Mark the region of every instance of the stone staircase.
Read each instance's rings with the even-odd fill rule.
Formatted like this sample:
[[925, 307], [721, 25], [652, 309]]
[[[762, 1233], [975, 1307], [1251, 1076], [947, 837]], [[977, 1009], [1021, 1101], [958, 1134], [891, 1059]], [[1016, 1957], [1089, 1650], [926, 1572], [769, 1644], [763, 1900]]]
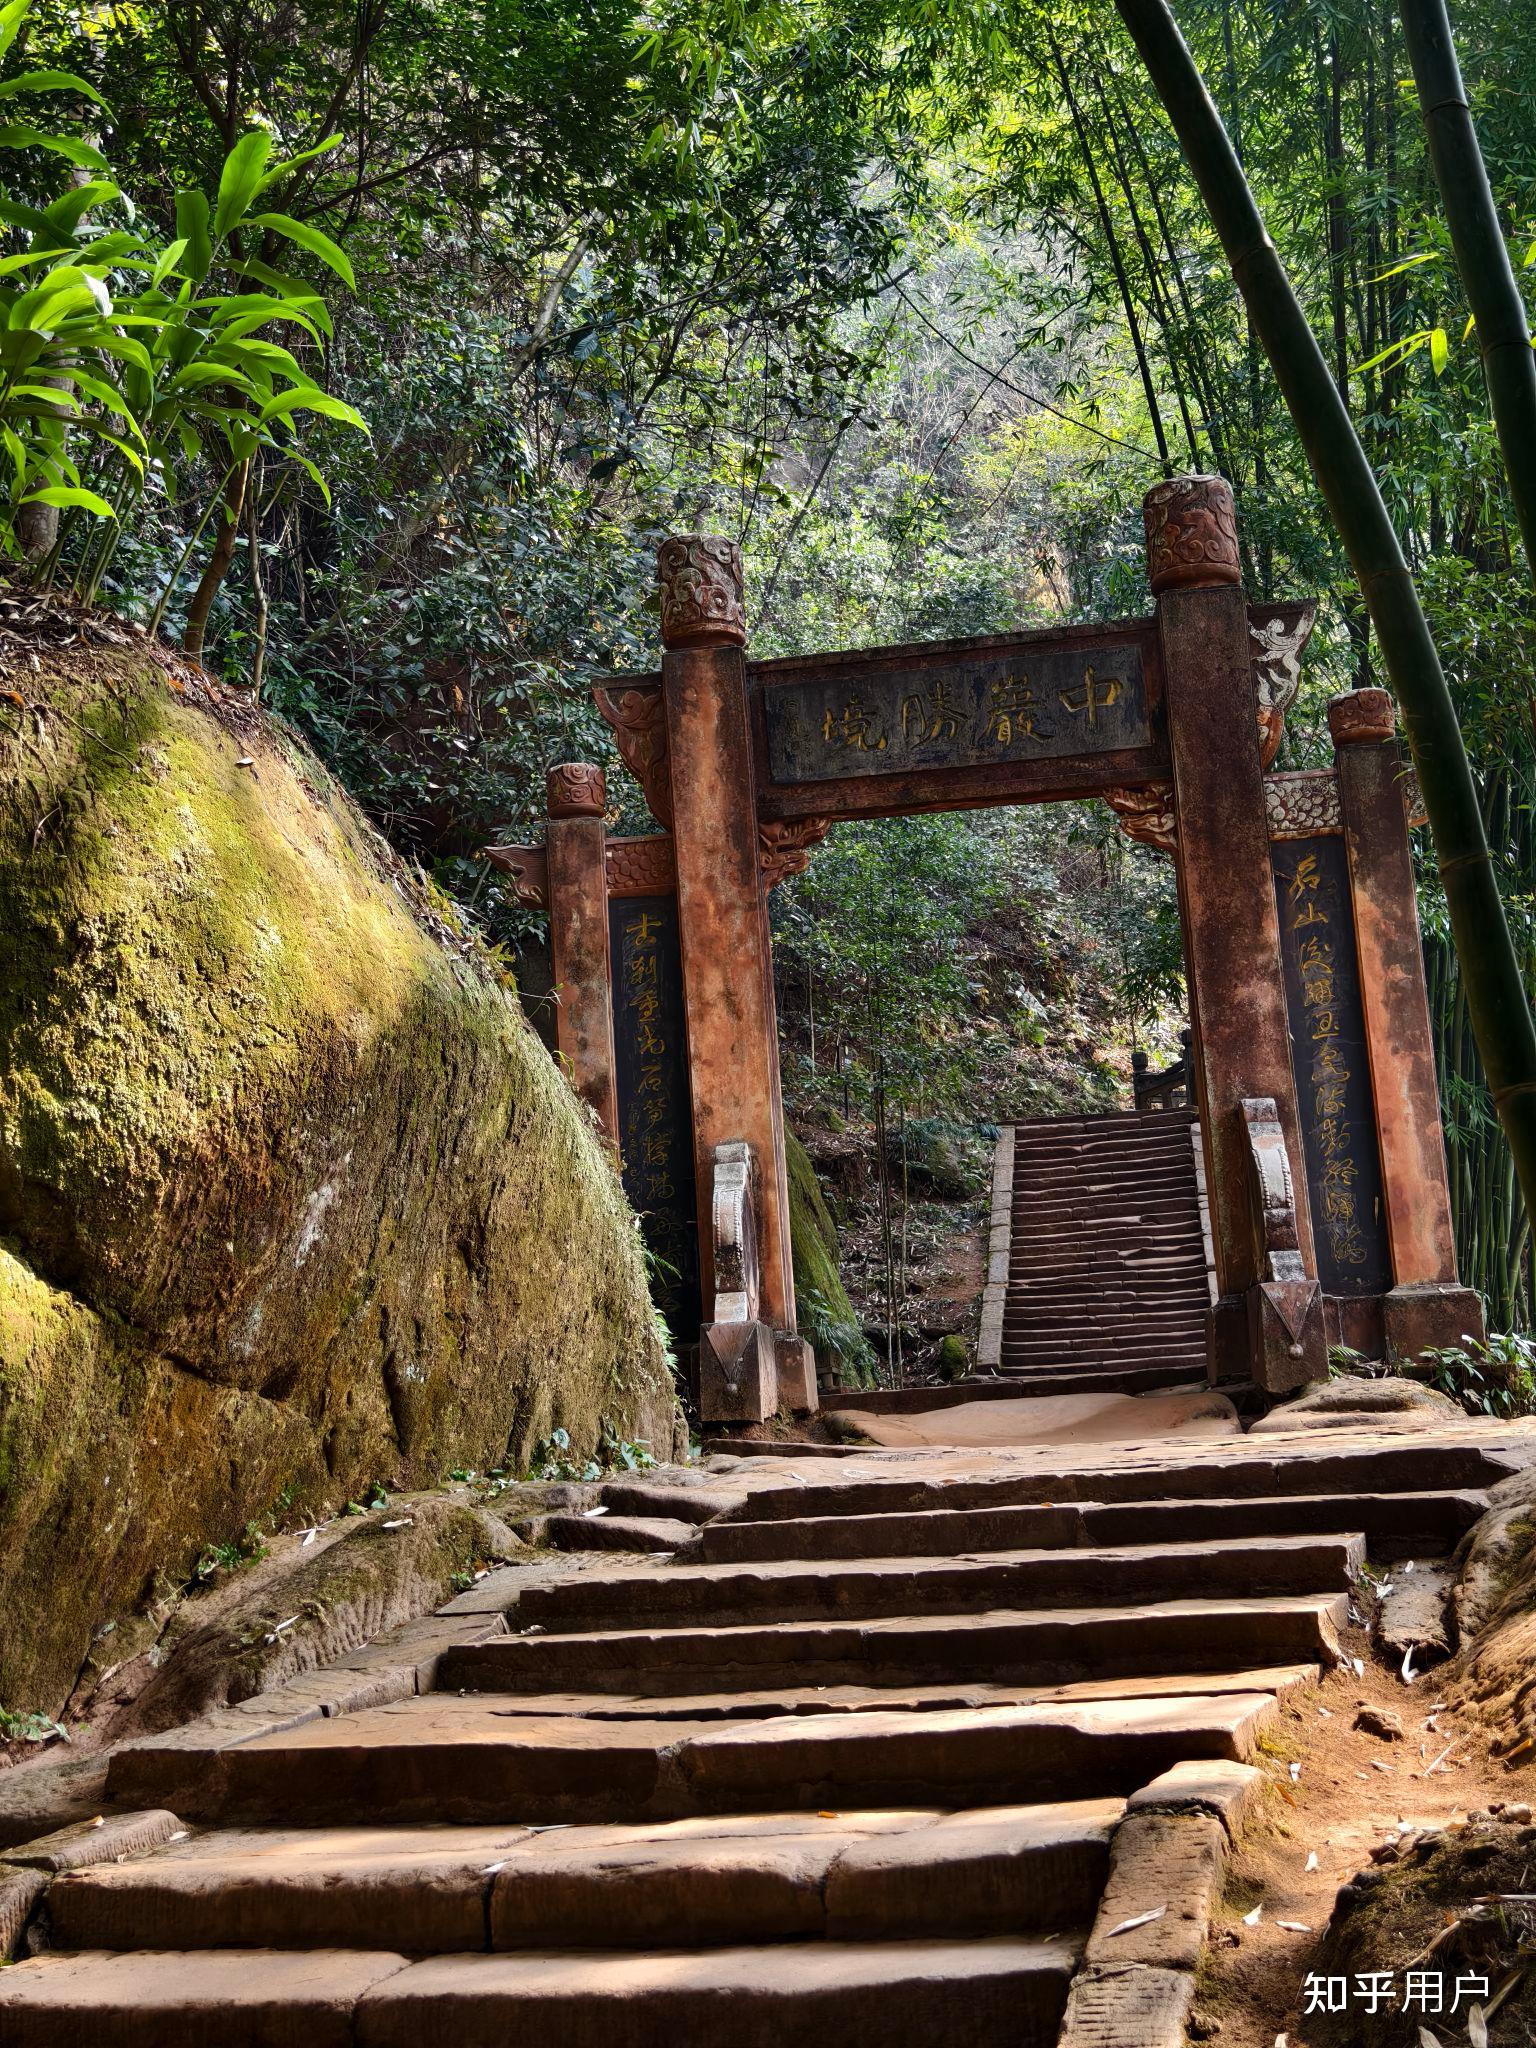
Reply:
[[31, 1885], [34, 1956], [0, 1975], [0, 2041], [8, 2048], [481, 2048], [545, 2038], [576, 2048], [653, 2048], [718, 2038], [738, 2048], [1051, 2048], [1171, 2048], [1180, 2041], [1230, 1832], [1262, 1775], [1250, 1766], [1283, 1695], [1331, 1660], [1361, 1559], [1445, 1553], [1482, 1509], [1485, 1488], [1520, 1462], [1471, 1424], [1452, 1440], [1373, 1439], [1346, 1447], [1236, 1439], [1136, 1456], [883, 1453], [843, 1462], [720, 1460], [691, 1484], [609, 1484], [599, 1506], [675, 1542], [674, 1554], [616, 1563], [588, 1555], [494, 1573], [440, 1611], [318, 1674], [112, 1756], [107, 1821], [11, 1852], [0, 1868], [0, 1922], [11, 1872]]
[[998, 1369], [1033, 1393], [1144, 1390], [1206, 1380], [1205, 1317], [1211, 1301], [1193, 1114], [1163, 1110], [1110, 1115], [1036, 1119], [1011, 1126], [1012, 1169], [1005, 1238], [1008, 1254]]

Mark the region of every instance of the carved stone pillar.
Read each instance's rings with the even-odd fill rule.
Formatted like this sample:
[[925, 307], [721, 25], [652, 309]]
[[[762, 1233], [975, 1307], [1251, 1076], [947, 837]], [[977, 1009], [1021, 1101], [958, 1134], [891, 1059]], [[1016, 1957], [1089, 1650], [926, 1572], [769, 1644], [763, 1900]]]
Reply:
[[1403, 787], [1404, 763], [1395, 744], [1395, 709], [1386, 690], [1366, 689], [1340, 695], [1328, 707], [1347, 851], [1366, 1039], [1378, 1136], [1393, 1285], [1382, 1305], [1388, 1357], [1407, 1360], [1427, 1346], [1455, 1345], [1464, 1333], [1484, 1334], [1479, 1297], [1459, 1285], [1438, 1090]]
[[[1178, 830], [1178, 877], [1194, 1038], [1194, 1066], [1220, 1299], [1212, 1312], [1210, 1363], [1213, 1377], [1268, 1377], [1264, 1356], [1252, 1356], [1249, 1293], [1267, 1280], [1252, 1224], [1252, 1168], [1244, 1101], [1271, 1101], [1292, 1167], [1298, 1257], [1305, 1275], [1315, 1275], [1290, 1049], [1259, 745], [1259, 706], [1231, 490], [1220, 477], [1182, 477], [1155, 486], [1145, 500], [1149, 579], [1157, 600]], [[1307, 1358], [1307, 1372], [1289, 1374], [1289, 1383], [1326, 1370], [1325, 1358]]]
[[618, 1145], [618, 1122], [604, 821], [605, 783], [602, 769], [587, 763], [564, 763], [549, 769], [547, 776], [547, 893], [553, 974], [558, 996], [556, 1044], [579, 1094], [593, 1109], [611, 1143]]
[[[664, 696], [700, 1217], [703, 1297], [714, 1297], [710, 1203], [717, 1146], [736, 1142], [749, 1146], [760, 1171], [758, 1237], [762, 1320], [787, 1338], [794, 1336], [795, 1318], [775, 1005], [746, 688], [740, 550], [731, 541], [701, 536], [669, 538], [659, 551]], [[781, 1392], [797, 1407], [805, 1407], [804, 1376], [786, 1355]]]

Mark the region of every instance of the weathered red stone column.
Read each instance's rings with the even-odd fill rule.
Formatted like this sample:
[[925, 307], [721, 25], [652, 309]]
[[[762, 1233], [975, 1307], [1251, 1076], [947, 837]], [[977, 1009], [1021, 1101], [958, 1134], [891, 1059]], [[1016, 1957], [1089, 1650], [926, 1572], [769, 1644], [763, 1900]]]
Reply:
[[[666, 540], [659, 552], [664, 695], [699, 1203], [702, 1294], [707, 1304], [713, 1297], [711, 1203], [716, 1146], [741, 1141], [751, 1146], [760, 1176], [758, 1228], [760, 1315], [777, 1332], [794, 1333], [795, 1323], [775, 1004], [745, 676], [745, 635], [740, 549], [725, 538], [686, 536]], [[801, 1389], [782, 1390], [804, 1407]]]
[[604, 823], [605, 781], [601, 768], [585, 763], [564, 763], [549, 769], [547, 776], [547, 884], [553, 976], [558, 995], [557, 1044], [578, 1094], [591, 1106], [611, 1143], [618, 1145], [618, 1123]]
[[1273, 1101], [1288, 1155], [1301, 1269], [1316, 1275], [1291, 1059], [1277, 911], [1270, 859], [1258, 729], [1259, 708], [1231, 487], [1220, 477], [1182, 477], [1155, 486], [1144, 501], [1149, 578], [1157, 603], [1177, 818], [1177, 863], [1194, 1041], [1193, 1054], [1220, 1300], [1212, 1314], [1211, 1366], [1216, 1377], [1257, 1376], [1278, 1391], [1252, 1352], [1249, 1296], [1264, 1279], [1261, 1235], [1255, 1228], [1255, 1178], [1245, 1101]]
[[1482, 1305], [1474, 1292], [1460, 1287], [1408, 826], [1403, 760], [1395, 742], [1396, 712], [1387, 691], [1373, 688], [1344, 693], [1328, 705], [1347, 852], [1361, 992], [1380, 1155], [1393, 1285], [1382, 1306], [1389, 1357], [1410, 1359], [1427, 1346], [1455, 1345], [1464, 1333], [1483, 1335]]

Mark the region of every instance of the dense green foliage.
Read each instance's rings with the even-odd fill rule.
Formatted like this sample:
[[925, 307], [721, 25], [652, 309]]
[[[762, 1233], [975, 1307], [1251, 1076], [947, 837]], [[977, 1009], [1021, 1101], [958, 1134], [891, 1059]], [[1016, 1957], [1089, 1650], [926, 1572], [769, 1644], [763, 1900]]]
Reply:
[[[368, 420], [373, 438], [311, 415], [302, 446], [331, 488], [289, 460], [286, 429], [253, 456], [249, 493], [232, 517], [219, 430], [138, 499], [102, 575], [111, 603], [181, 630], [204, 595], [209, 661], [302, 723], [391, 834], [510, 942], [528, 925], [474, 852], [534, 829], [548, 760], [614, 757], [586, 693], [594, 674], [652, 662], [651, 553], [662, 532], [709, 526], [744, 542], [754, 646], [762, 653], [983, 631], [1143, 609], [1138, 500], [1164, 468], [1219, 467], [1237, 486], [1251, 588], [1324, 600], [1285, 762], [1318, 757], [1325, 697], [1378, 671], [1369, 628], [1197, 196], [1135, 54], [1106, 10], [1022, 0], [590, 0], [154, 0], [86, 12], [39, 0], [10, 63], [72, 71], [106, 102], [53, 94], [137, 206], [119, 226], [162, 255], [177, 239], [177, 193], [216, 193], [229, 152], [255, 127], [294, 168], [262, 205], [344, 249], [357, 289], [346, 291], [318, 241], [236, 238], [234, 261], [262, 265], [330, 306], [329, 346], [292, 318], [281, 335], [297, 369]], [[1181, 0], [1178, 10], [1380, 476], [1446, 660], [1518, 944], [1536, 983], [1536, 618], [1396, 23], [1385, 0]], [[1000, 1108], [988, 1038], [1049, 997], [1048, 974], [981, 1023], [967, 960], [1001, 916], [1095, 952], [1120, 1041], [1167, 1045], [1177, 1020], [1176, 951], [1167, 863], [1117, 846], [1106, 820], [1061, 813], [840, 832], [779, 905], [795, 1087], [877, 1119]], [[1533, 1321], [1532, 1247], [1477, 1062], [1438, 890], [1425, 860], [1423, 905], [1465, 1270], [1503, 1325]], [[1455, 22], [1487, 160], [1518, 265], [1536, 236], [1536, 3], [1472, 0]], [[37, 206], [58, 194], [59, 156], [20, 146], [0, 162], [13, 203]], [[60, 569], [73, 575], [100, 532], [83, 514], [65, 528]], [[625, 825], [643, 820], [638, 792], [614, 775]], [[145, 282], [119, 265], [114, 295]]]

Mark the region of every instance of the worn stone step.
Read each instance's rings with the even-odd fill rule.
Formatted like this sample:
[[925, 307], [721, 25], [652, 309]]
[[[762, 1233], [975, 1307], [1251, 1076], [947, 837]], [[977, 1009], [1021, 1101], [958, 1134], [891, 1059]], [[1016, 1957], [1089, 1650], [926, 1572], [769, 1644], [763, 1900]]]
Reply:
[[564, 1633], [616, 1627], [729, 1626], [755, 1622], [843, 1619], [1026, 1607], [1126, 1604], [1224, 1592], [1269, 1595], [1330, 1591], [1346, 1585], [1364, 1560], [1364, 1538], [1350, 1534], [1279, 1536], [1256, 1551], [1246, 1544], [1213, 1542], [1126, 1545], [1079, 1551], [1027, 1549], [974, 1558], [909, 1560], [875, 1558], [830, 1575], [815, 1562], [699, 1566], [663, 1572], [637, 1567], [590, 1573], [527, 1589], [517, 1597], [513, 1629]]
[[507, 2048], [511, 2042], [558, 2040], [563, 2048], [663, 2048], [718, 2039], [742, 2048], [882, 2048], [904, 2040], [967, 2043], [969, 2048], [1053, 2048], [1081, 1942], [1028, 1941], [1013, 1936], [973, 1942], [811, 1943], [635, 1955], [630, 1953], [453, 1955], [418, 1961], [376, 1952], [340, 1956], [265, 1950], [51, 1954], [6, 1972], [0, 1982], [0, 2036], [9, 2048]]
[[1245, 1759], [1277, 1707], [1273, 1695], [1238, 1693], [939, 1711], [880, 1711], [733, 1722], [602, 1722], [505, 1710], [493, 1695], [420, 1697], [204, 1752], [189, 1744], [125, 1746], [111, 1760], [109, 1796], [151, 1780], [160, 1791], [173, 1786], [175, 1809], [193, 1820], [243, 1824], [338, 1825], [368, 1822], [540, 1823], [681, 1818], [691, 1814], [927, 1804], [1014, 1803], [1050, 1797], [1126, 1794], [1183, 1758]]
[[1107, 1607], [833, 1622], [518, 1636], [465, 1648], [443, 1666], [444, 1687], [528, 1696], [567, 1690], [662, 1696], [803, 1685], [1046, 1684], [1335, 1660], [1347, 1599], [1343, 1593], [1284, 1597], [1175, 1600], [1135, 1608]]
[[1448, 1554], [1485, 1509], [1487, 1495], [1474, 1491], [1357, 1496], [1347, 1499], [1309, 1495], [1229, 1500], [1062, 1504], [872, 1516], [837, 1516], [754, 1524], [718, 1524], [704, 1528], [698, 1558], [708, 1564], [808, 1559], [941, 1556], [967, 1551], [1265, 1538], [1275, 1535], [1364, 1532], [1370, 1554], [1379, 1559]]
[[1324, 1449], [1314, 1438], [1303, 1453], [1221, 1445], [1202, 1455], [1064, 1470], [969, 1477], [836, 1477], [755, 1490], [742, 1508], [728, 1511], [725, 1521], [763, 1520], [841, 1513], [871, 1513], [947, 1507], [966, 1508], [1057, 1500], [1115, 1501], [1428, 1491], [1487, 1488], [1519, 1467], [1513, 1457], [1469, 1443], [1408, 1441], [1343, 1450]]
[[671, 1948], [782, 1940], [891, 1939], [1056, 1930], [1089, 1923], [1104, 1884], [1110, 1835], [1124, 1803], [1112, 1798], [1043, 1806], [833, 1815], [782, 1813], [633, 1826], [572, 1827], [541, 1834], [518, 1828], [227, 1830], [210, 1833], [164, 1854], [56, 1881], [48, 1900], [53, 1945], [69, 1949], [384, 1948], [417, 1954], [541, 1948]]

